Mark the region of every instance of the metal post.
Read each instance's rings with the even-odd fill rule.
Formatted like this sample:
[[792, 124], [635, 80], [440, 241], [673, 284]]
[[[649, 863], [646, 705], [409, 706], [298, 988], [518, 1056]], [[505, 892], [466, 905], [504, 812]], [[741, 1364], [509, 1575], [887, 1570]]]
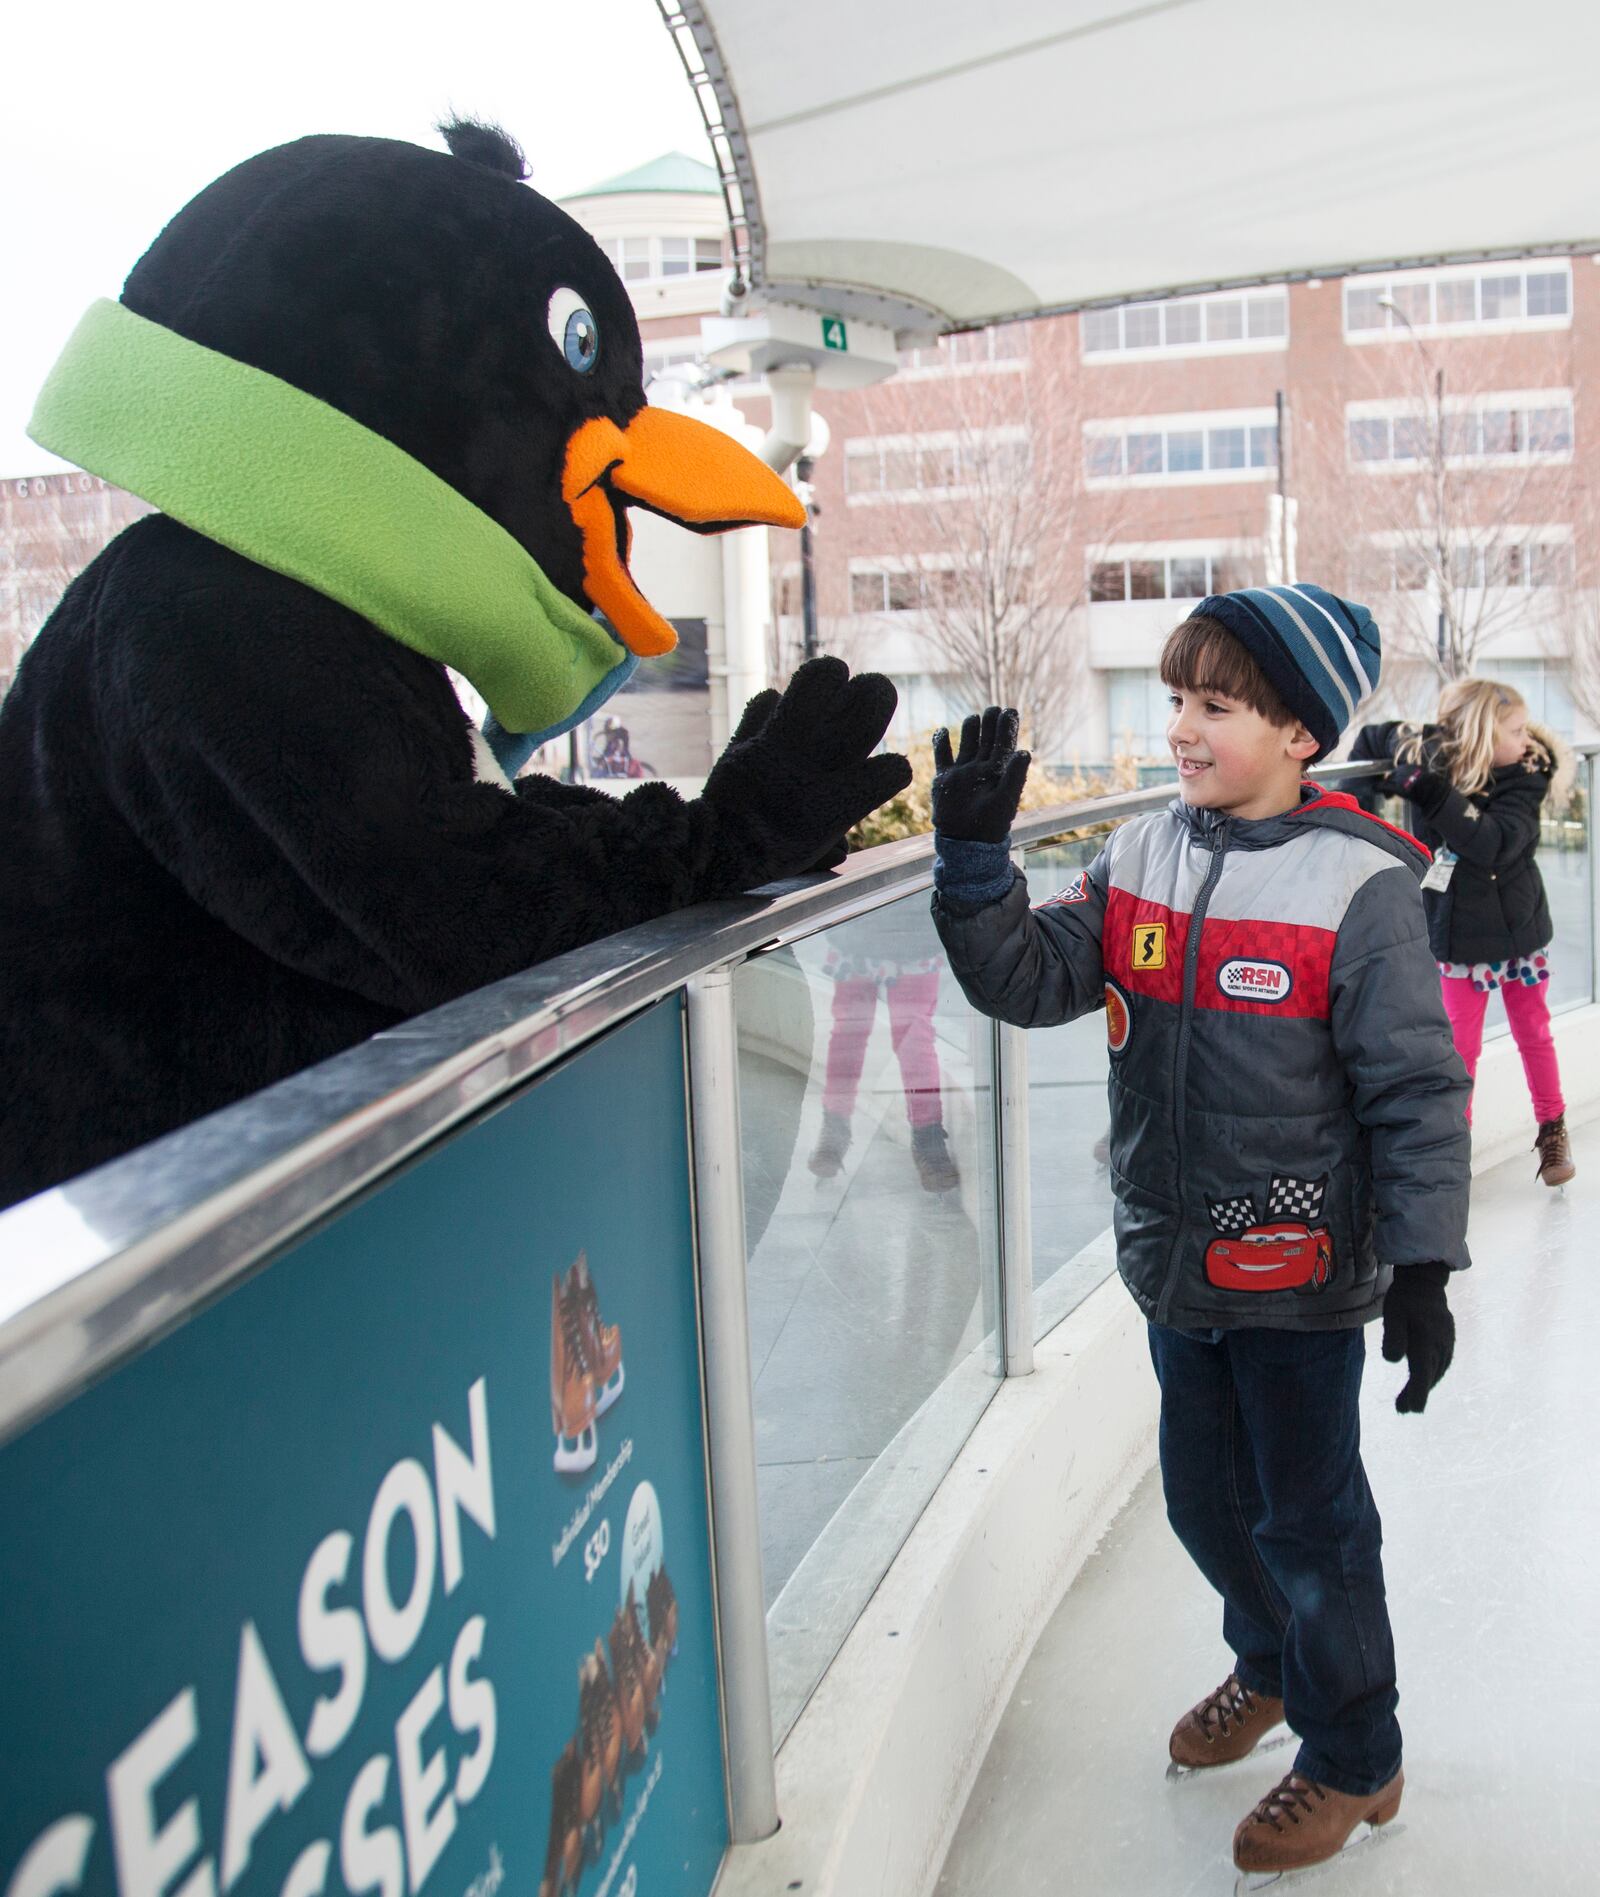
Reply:
[[703, 1331], [715, 1573], [731, 1828], [734, 1843], [756, 1842], [775, 1833], [778, 1821], [758, 1498], [753, 1388], [748, 1325], [736, 1024], [732, 970], [724, 968], [701, 973], [687, 984], [689, 1053], [697, 1238]]
[[1000, 1261], [1002, 1292], [1002, 1354], [1004, 1373], [1007, 1377], [1029, 1375], [1033, 1369], [1033, 1299], [1029, 1155], [1027, 1030], [997, 1021], [995, 1051], [995, 1084], [992, 1094], [997, 1116], [996, 1143], [999, 1175]]
[[[1034, 1366], [1033, 1346], [1034, 1318], [1031, 1225], [1028, 1057], [1027, 1030], [1002, 1022], [995, 1022], [993, 1103], [997, 1160], [1003, 1373], [1008, 1377], [1031, 1374]], [[1012, 860], [1019, 869], [1025, 869], [1024, 853], [1015, 850]]]
[[[818, 655], [818, 637], [813, 530], [811, 526], [815, 509], [807, 506], [806, 519], [800, 531], [803, 647], [803, 658], [808, 660]], [[797, 463], [796, 476], [802, 482], [810, 482], [813, 469], [810, 457], [802, 456]]]
[[1437, 437], [1436, 470], [1436, 535], [1440, 542], [1441, 573], [1440, 578], [1439, 610], [1436, 636], [1440, 669], [1446, 678], [1450, 677], [1445, 604], [1445, 585], [1447, 577], [1443, 566], [1444, 558], [1442, 521], [1443, 517], [1445, 452], [1444, 369], [1440, 365], [1436, 370], [1436, 415]]
[[1276, 419], [1276, 489], [1279, 505], [1280, 578], [1282, 585], [1293, 585], [1289, 548], [1289, 523], [1286, 478], [1286, 400], [1284, 390], [1278, 389], [1275, 396]]
[[1581, 779], [1583, 793], [1586, 857], [1589, 882], [1589, 943], [1592, 1002], [1600, 1003], [1600, 839], [1597, 835], [1595, 804], [1595, 793], [1600, 784], [1600, 758], [1592, 754], [1583, 759]]

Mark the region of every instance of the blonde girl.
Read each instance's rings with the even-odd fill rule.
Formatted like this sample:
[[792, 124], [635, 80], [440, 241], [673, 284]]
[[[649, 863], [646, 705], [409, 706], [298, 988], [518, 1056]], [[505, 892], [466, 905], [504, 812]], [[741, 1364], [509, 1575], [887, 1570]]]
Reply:
[[1358, 738], [1351, 757], [1388, 759], [1393, 769], [1378, 788], [1404, 797], [1411, 807], [1411, 826], [1436, 857], [1423, 889], [1431, 946], [1440, 966], [1444, 998], [1456, 1045], [1471, 1077], [1476, 1074], [1489, 995], [1499, 991], [1520, 1053], [1537, 1123], [1538, 1178], [1548, 1186], [1564, 1184], [1574, 1176], [1559, 1070], [1548, 1013], [1549, 947], [1553, 931], [1546, 892], [1536, 859], [1542, 806], [1551, 793], [1559, 810], [1571, 787], [1571, 754], [1552, 733], [1530, 723], [1526, 703], [1513, 687], [1491, 680], [1467, 677], [1445, 687], [1435, 722], [1368, 725]]

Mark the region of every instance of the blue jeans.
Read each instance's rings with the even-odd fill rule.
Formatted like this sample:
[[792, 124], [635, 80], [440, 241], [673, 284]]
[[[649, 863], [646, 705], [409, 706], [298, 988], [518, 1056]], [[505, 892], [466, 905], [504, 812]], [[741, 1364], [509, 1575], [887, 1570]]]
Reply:
[[1261, 1329], [1191, 1332], [1151, 1324], [1150, 1350], [1161, 1389], [1160, 1456], [1168, 1517], [1177, 1536], [1223, 1601], [1223, 1635], [1243, 1686], [1284, 1700], [1287, 1723], [1302, 1741], [1294, 1769], [1339, 1792], [1365, 1796], [1390, 1780], [1402, 1762], [1394, 1657], [1381, 1563], [1381, 1524], [1360, 1457], [1358, 1403], [1366, 1340], [1361, 1328], [1305, 1333]]

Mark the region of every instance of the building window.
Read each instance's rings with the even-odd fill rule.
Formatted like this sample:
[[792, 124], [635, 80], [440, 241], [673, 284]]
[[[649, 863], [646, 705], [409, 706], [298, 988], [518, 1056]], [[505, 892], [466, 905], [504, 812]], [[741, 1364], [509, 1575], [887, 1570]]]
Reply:
[[1248, 557], [1239, 553], [1161, 555], [1147, 550], [1119, 560], [1101, 558], [1089, 567], [1089, 597], [1091, 602], [1106, 603], [1133, 600], [1192, 600], [1253, 585]]
[[862, 616], [921, 611], [954, 603], [959, 594], [959, 577], [952, 568], [914, 565], [899, 559], [884, 559], [880, 565], [870, 560], [851, 563], [850, 578], [851, 612]]
[[599, 246], [620, 276], [627, 282], [669, 279], [722, 268], [723, 247], [721, 238], [640, 235], [598, 239]]
[[983, 371], [999, 366], [1015, 369], [1028, 358], [1029, 334], [1026, 322], [1015, 322], [993, 327], [947, 335], [934, 342], [901, 349], [898, 359], [901, 371], [918, 379], [932, 375]]
[[[1450, 584], [1457, 591], [1571, 586], [1574, 578], [1573, 547], [1569, 529], [1530, 530], [1518, 528], [1487, 535], [1483, 543], [1458, 546], [1449, 552]], [[1396, 592], [1426, 592], [1435, 585], [1433, 564], [1428, 553], [1416, 545], [1390, 545], [1378, 540], [1373, 544], [1374, 580]]]
[[644, 378], [647, 384], [653, 377], [673, 367], [697, 361], [700, 355], [698, 340], [685, 338], [679, 341], [647, 344], [642, 351]]
[[845, 445], [845, 488], [851, 501], [886, 495], [909, 497], [932, 492], [957, 493], [983, 476], [993, 480], [1024, 480], [1032, 453], [1026, 429], [1019, 426], [960, 436], [951, 433], [849, 440]]
[[850, 574], [851, 611], [855, 614], [876, 614], [887, 610], [887, 575], [879, 569], [857, 570]]
[[[1573, 407], [1568, 391], [1553, 390], [1524, 395], [1490, 395], [1472, 398], [1471, 404], [1453, 408], [1447, 397], [1442, 444], [1445, 459], [1451, 463], [1495, 462], [1511, 459], [1567, 460], [1573, 448]], [[1439, 424], [1432, 416], [1420, 413], [1416, 403], [1362, 404], [1347, 407], [1347, 435], [1350, 463], [1367, 467], [1406, 466], [1433, 459]]]
[[1525, 699], [1531, 719], [1568, 738], [1573, 735], [1576, 719], [1568, 682], [1567, 668], [1564, 664], [1541, 659], [1491, 659], [1485, 660], [1485, 670], [1497, 680], [1513, 687]]
[[1348, 339], [1364, 341], [1405, 333], [1407, 322], [1415, 329], [1441, 331], [1493, 324], [1504, 327], [1561, 326], [1571, 321], [1571, 272], [1568, 263], [1542, 259], [1524, 266], [1497, 265], [1475, 271], [1455, 270], [1405, 276], [1391, 281], [1366, 277], [1347, 279], [1344, 288], [1344, 328]]
[[1574, 567], [1573, 548], [1570, 543], [1558, 542], [1543, 543], [1535, 542], [1530, 545], [1528, 564], [1528, 584], [1537, 587], [1545, 586], [1570, 587], [1574, 584]]
[[1166, 727], [1171, 712], [1170, 695], [1157, 670], [1114, 669], [1107, 672], [1109, 738], [1113, 755], [1143, 757], [1162, 755], [1167, 752]]
[[1080, 347], [1085, 358], [1137, 351], [1188, 352], [1281, 348], [1289, 331], [1287, 290], [1277, 289], [1250, 294], [1212, 295], [1084, 311], [1080, 318]]
[[1256, 479], [1277, 465], [1277, 423], [1272, 410], [1213, 417], [1132, 418], [1123, 422], [1097, 422], [1084, 425], [1085, 473], [1090, 481], [1128, 481], [1234, 479]]

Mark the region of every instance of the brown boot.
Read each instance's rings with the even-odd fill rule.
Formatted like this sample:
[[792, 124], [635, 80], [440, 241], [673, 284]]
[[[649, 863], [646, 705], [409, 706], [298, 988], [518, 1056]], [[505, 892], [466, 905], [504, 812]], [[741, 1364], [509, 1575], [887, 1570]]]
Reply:
[[1359, 1825], [1381, 1826], [1392, 1820], [1399, 1810], [1404, 1786], [1403, 1770], [1374, 1793], [1360, 1797], [1342, 1794], [1291, 1770], [1236, 1828], [1233, 1850], [1235, 1867], [1245, 1873], [1274, 1874], [1309, 1867], [1337, 1856]]
[[1249, 1754], [1264, 1736], [1285, 1719], [1282, 1699], [1252, 1693], [1232, 1672], [1220, 1686], [1183, 1716], [1170, 1734], [1169, 1751], [1173, 1764], [1187, 1771], [1233, 1763]]
[[1571, 1156], [1570, 1142], [1563, 1115], [1539, 1125], [1536, 1140], [1536, 1150], [1539, 1157], [1537, 1179], [1548, 1188], [1563, 1185], [1575, 1178], [1575, 1166]]

